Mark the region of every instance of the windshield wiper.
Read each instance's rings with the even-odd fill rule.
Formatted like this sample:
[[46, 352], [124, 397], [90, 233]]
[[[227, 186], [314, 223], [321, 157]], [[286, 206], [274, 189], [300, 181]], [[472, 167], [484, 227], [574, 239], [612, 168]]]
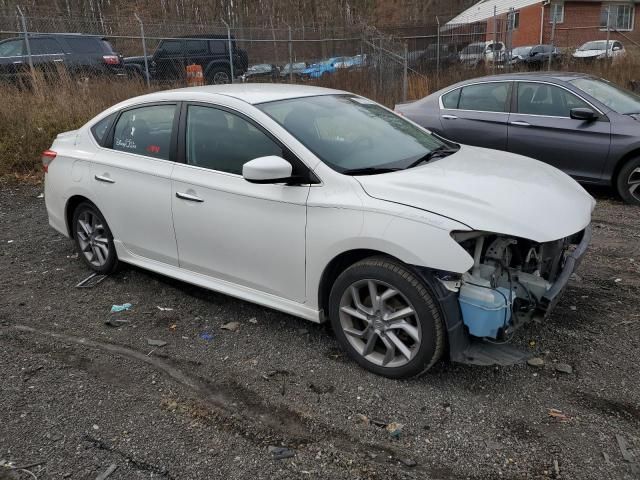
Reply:
[[438, 147], [412, 163], [405, 168], [408, 169], [415, 167], [423, 163], [428, 162], [433, 159], [439, 157], [445, 157], [452, 154], [457, 152], [459, 149], [453, 149], [444, 145], [439, 147]]
[[383, 173], [387, 173], [401, 170], [403, 170], [399, 168], [377, 167], [365, 167], [361, 168], [348, 169], [340, 172], [346, 175], [370, 175]]

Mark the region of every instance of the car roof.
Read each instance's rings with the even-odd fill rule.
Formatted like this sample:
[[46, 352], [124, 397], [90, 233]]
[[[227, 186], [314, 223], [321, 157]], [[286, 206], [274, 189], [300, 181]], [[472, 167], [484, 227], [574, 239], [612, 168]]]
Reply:
[[577, 78], [597, 78], [592, 75], [584, 73], [574, 72], [552, 72], [537, 72], [533, 73], [527, 72], [491, 75], [482, 77], [475, 78], [460, 82], [456, 85], [463, 85], [467, 83], [482, 81], [498, 81], [521, 80], [525, 79], [530, 80], [536, 80], [547, 81], [551, 80], [562, 81], [568, 81]]
[[193, 93], [198, 94], [198, 96], [215, 95], [223, 95], [235, 98], [253, 105], [267, 102], [307, 97], [325, 95], [345, 94], [349, 92], [326, 88], [301, 85], [278, 84], [266, 83], [252, 83], [250, 84], [237, 84], [215, 85], [177, 89], [153, 93], [144, 96], [146, 100], [153, 100], [157, 101], [170, 100], [179, 100], [181, 96], [187, 96]]

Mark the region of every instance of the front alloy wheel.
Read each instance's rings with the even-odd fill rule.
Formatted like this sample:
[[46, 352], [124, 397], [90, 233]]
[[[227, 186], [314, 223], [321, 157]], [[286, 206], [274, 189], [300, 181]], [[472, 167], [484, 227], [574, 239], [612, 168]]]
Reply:
[[329, 312], [333, 328], [338, 339], [349, 355], [362, 366], [375, 373], [392, 378], [405, 378], [421, 374], [430, 368], [441, 356], [444, 349], [444, 327], [435, 298], [428, 286], [407, 266], [397, 261], [383, 257], [373, 257], [361, 261], [348, 268], [338, 277], [331, 291], [329, 302]]
[[617, 190], [625, 202], [634, 205], [640, 205], [640, 156], [627, 161], [620, 170], [617, 179]]

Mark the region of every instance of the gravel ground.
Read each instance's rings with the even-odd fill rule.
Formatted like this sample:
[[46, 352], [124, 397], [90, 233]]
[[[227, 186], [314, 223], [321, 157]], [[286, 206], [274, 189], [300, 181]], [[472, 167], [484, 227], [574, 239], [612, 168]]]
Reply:
[[[371, 375], [344, 357], [328, 328], [127, 266], [91, 290], [74, 288], [89, 272], [77, 257], [72, 243], [48, 227], [41, 187], [0, 183], [0, 461], [26, 466], [38, 478], [92, 479], [112, 465], [118, 466], [108, 479], [310, 478], [521, 479], [525, 478], [640, 479], [640, 309], [640, 209], [624, 205], [599, 190], [592, 248], [554, 314], [545, 324], [527, 326], [513, 341], [544, 359], [544, 366], [474, 367], [442, 362], [422, 378], [399, 382]], [[0, 479], [33, 479], [28, 472], [0, 467]], [[296, 452], [292, 458], [274, 459], [269, 447], [284, 446]], [[130, 312], [109, 314], [112, 304], [132, 303]], [[392, 422], [404, 425], [397, 439], [384, 426]], [[104, 325], [108, 319], [127, 320], [119, 328]], [[222, 324], [239, 321], [238, 331], [223, 330]], [[558, 373], [557, 364], [570, 364], [573, 373]], [[164, 347], [149, 346], [148, 339], [167, 341]]]

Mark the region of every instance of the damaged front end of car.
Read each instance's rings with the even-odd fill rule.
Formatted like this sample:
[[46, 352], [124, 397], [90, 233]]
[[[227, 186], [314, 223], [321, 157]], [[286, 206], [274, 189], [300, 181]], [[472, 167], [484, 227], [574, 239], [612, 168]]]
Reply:
[[[541, 243], [517, 237], [484, 232], [453, 232], [452, 236], [474, 260], [473, 267], [461, 275], [438, 271], [435, 276], [442, 289], [442, 297], [448, 297], [451, 312], [457, 307], [458, 317], [457, 322], [450, 322], [450, 352], [452, 360], [466, 363], [485, 364], [510, 364], [523, 359], [514, 348], [503, 347], [519, 327], [535, 319], [544, 319], [555, 306], [586, 251], [591, 239], [591, 226], [570, 236], [553, 241]], [[458, 328], [451, 328], [453, 323], [459, 323]], [[455, 297], [457, 305], [453, 305]]]

